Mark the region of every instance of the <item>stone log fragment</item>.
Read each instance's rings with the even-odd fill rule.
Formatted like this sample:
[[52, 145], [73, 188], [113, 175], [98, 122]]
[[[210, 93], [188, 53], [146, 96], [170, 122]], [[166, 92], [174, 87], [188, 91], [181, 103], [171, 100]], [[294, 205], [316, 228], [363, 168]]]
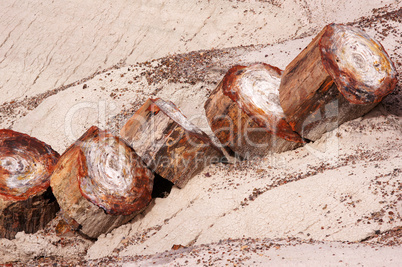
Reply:
[[43, 229], [46, 224], [55, 217], [59, 207], [50, 189], [50, 176], [59, 158], [59, 154], [48, 145], [36, 139], [25, 134], [5, 129], [0, 130], [0, 238], [6, 238], [10, 239], [14, 238], [17, 232], [23, 231], [27, 233], [34, 233], [40, 229]]
[[148, 99], [138, 111], [129, 119], [120, 132], [121, 137], [125, 139], [135, 150], [142, 158], [149, 168], [150, 168], [162, 177], [170, 181], [180, 188], [184, 187], [187, 182], [211, 163], [215, 163], [221, 161], [224, 157], [222, 152], [219, 148], [215, 146], [207, 135], [197, 127], [190, 122], [172, 102], [165, 101], [161, 99]]
[[220, 141], [229, 154], [234, 154], [243, 159], [250, 159], [254, 157], [262, 157], [271, 152], [281, 152], [297, 148], [304, 143], [301, 137], [293, 131], [284, 118], [284, 114], [279, 102], [279, 92], [278, 92], [282, 71], [279, 69], [270, 65], [262, 63], [256, 63], [249, 66], [234, 66], [228, 71], [218, 86], [210, 95], [204, 106], [209, 124], [215, 135]]
[[332, 24], [325, 27], [299, 55], [287, 66], [282, 76], [279, 92], [281, 105], [288, 121], [294, 131], [298, 132], [304, 139], [317, 140], [326, 132], [337, 128], [340, 124], [364, 115], [374, 107], [388, 94], [395, 88], [397, 81], [395, 67], [381, 44], [359, 29], [349, 26], [336, 24]]
[[107, 233], [119, 226], [128, 222], [147, 207], [151, 199], [153, 184], [153, 174], [143, 163], [140, 157], [122, 140], [106, 131], [101, 131], [93, 125], [88, 131], [63, 153], [51, 178], [51, 187], [67, 222], [89, 238], [96, 238], [101, 234]]

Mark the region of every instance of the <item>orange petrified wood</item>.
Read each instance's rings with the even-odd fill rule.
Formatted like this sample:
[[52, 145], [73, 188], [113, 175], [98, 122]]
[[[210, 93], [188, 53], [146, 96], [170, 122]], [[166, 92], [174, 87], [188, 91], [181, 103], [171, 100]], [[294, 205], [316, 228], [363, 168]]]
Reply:
[[104, 234], [129, 221], [142, 211], [150, 203], [153, 184], [153, 174], [143, 163], [140, 157], [122, 140], [106, 131], [100, 131], [97, 127], [93, 126], [62, 155], [51, 178], [51, 187], [67, 222], [74, 226], [83, 234], [92, 238], [97, 238], [100, 234]]
[[6, 238], [10, 239], [14, 238], [17, 232], [23, 231], [27, 233], [33, 233], [42, 228], [51, 220], [55, 217], [59, 207], [49, 187], [50, 183], [49, 179], [59, 158], [59, 154], [48, 145], [34, 138], [24, 134], [10, 130], [4, 129], [0, 131], [0, 238]]
[[120, 134], [135, 150], [142, 158], [149, 168], [150, 168], [162, 177], [170, 181], [181, 188], [194, 176], [203, 170], [202, 169], [212, 163], [218, 162], [224, 157], [221, 150], [215, 146], [206, 134], [188, 120], [172, 102], [163, 101], [162, 99], [148, 99], [144, 104], [127, 122], [121, 130]]
[[270, 152], [281, 152], [292, 149], [302, 145], [304, 141], [298, 134], [294, 132], [285, 120], [283, 112], [279, 102], [279, 94], [278, 90], [282, 71], [279, 69], [270, 65], [262, 63], [256, 63], [249, 66], [234, 66], [228, 71], [221, 82], [209, 97], [204, 106], [209, 124], [217, 137], [228, 152], [233, 153], [243, 159], [249, 159], [253, 157], [261, 157]]
[[394, 66], [382, 45], [362, 31], [350, 26], [332, 24], [325, 27], [299, 55], [288, 65], [283, 73], [279, 91], [281, 105], [288, 121], [292, 128], [304, 138], [311, 140], [316, 140], [321, 137], [323, 133], [335, 129], [338, 125], [361, 116], [368, 112], [396, 87], [397, 79], [397, 74]]

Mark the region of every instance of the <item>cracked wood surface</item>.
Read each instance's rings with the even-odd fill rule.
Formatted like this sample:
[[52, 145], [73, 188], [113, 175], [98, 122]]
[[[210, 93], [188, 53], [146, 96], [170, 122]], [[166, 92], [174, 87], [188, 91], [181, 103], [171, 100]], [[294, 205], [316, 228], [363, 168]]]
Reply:
[[175, 105], [174, 103], [160, 99], [148, 99], [125, 124], [119, 133], [125, 141], [132, 147], [150, 169], [165, 179], [168, 180], [180, 188], [184, 188], [185, 184], [193, 177], [201, 172], [206, 167], [211, 164], [220, 162], [224, 157], [222, 151], [217, 147], [213, 143], [208, 136], [196, 126], [189, 121]]

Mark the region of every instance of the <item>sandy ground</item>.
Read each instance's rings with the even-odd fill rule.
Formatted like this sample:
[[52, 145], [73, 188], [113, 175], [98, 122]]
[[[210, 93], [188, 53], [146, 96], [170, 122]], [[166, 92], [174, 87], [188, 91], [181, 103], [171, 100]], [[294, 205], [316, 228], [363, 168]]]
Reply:
[[124, 0], [91, 1], [79, 2], [72, 0], [48, 3], [31, 0], [5, 0], [0, 2], [0, 67], [2, 74], [0, 89], [2, 101], [10, 101], [36, 95], [60, 87], [68, 85], [113, 65], [132, 64], [165, 56], [169, 54], [188, 52], [201, 49], [222, 48], [244, 45], [273, 43], [317, 30], [334, 21], [345, 23], [371, 13], [372, 8], [379, 8], [389, 4], [399, 4], [400, 0], [367, 1], [363, 4], [350, 0], [335, 1], [317, 0], [300, 1], [294, 0], [241, 1], [229, 0], [218, 1], [200, 0], [196, 1], [162, 0], [139, 0], [128, 4]]
[[[16, 265], [32, 266], [56, 264], [63, 266], [136, 266], [195, 266], [199, 265], [206, 266], [400, 266], [402, 262], [400, 255], [401, 247], [374, 244], [367, 242], [354, 243], [303, 241], [292, 239], [283, 240], [275, 239], [249, 239], [229, 239], [215, 243], [189, 247], [178, 247], [165, 252], [147, 256], [123, 257], [105, 257], [100, 259], [80, 261], [69, 261], [64, 258], [56, 257], [46, 257]], [[401, 238], [401, 231], [398, 236]]]
[[[1, 1], [0, 61], [1, 78], [0, 126], [27, 133], [47, 143], [61, 153], [93, 124], [111, 130], [117, 134], [122, 125], [148, 97], [158, 97], [175, 102], [190, 120], [209, 133], [202, 105], [230, 66], [258, 61], [284, 68], [311, 40], [324, 25], [330, 22], [347, 22], [366, 31], [381, 42], [401, 74], [402, 68], [402, 1], [370, 1], [359, 4], [355, 1], [280, 1], [221, 1], [213, 5], [207, 1], [189, 1], [179, 10], [175, 1], [149, 1], [126, 6], [121, 0], [86, 7], [72, 1], [44, 6], [35, 2]], [[172, 266], [189, 265], [267, 265], [327, 265], [401, 266], [402, 262], [402, 191], [401, 184], [402, 104], [401, 81], [395, 91], [366, 116], [344, 124], [315, 142], [293, 151], [270, 155], [260, 160], [208, 166], [182, 189], [173, 187], [167, 197], [154, 199], [146, 211], [131, 222], [94, 241], [87, 240], [74, 233], [61, 236], [56, 234], [57, 218], [45, 229], [31, 235], [19, 233], [14, 240], [0, 239], [0, 263], [13, 262], [18, 265], [59, 264], [146, 266], [155, 264]], [[138, 17], [129, 15], [140, 9]]]

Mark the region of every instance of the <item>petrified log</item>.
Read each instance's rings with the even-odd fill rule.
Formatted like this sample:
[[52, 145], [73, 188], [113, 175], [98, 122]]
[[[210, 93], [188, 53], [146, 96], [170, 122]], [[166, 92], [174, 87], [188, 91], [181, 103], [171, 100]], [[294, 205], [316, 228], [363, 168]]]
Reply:
[[59, 154], [48, 145], [34, 138], [24, 134], [10, 130], [4, 129], [0, 131], [0, 238], [6, 238], [10, 239], [14, 238], [17, 232], [23, 231], [27, 233], [33, 233], [43, 228], [48, 222], [54, 218], [59, 208], [49, 186], [51, 181], [49, 179], [59, 158]]
[[172, 102], [167, 102], [160, 99], [148, 99], [144, 104], [127, 122], [121, 130], [120, 134], [135, 150], [142, 158], [148, 167], [164, 178], [170, 181], [180, 188], [181, 188], [194, 176], [203, 170], [202, 169], [212, 163], [219, 162], [224, 157], [222, 151], [214, 145], [208, 136], [197, 127], [190, 122]]
[[140, 157], [122, 140], [105, 131], [101, 131], [93, 125], [88, 131], [63, 153], [51, 178], [51, 185], [53, 192], [68, 223], [75, 225], [82, 234], [95, 239], [101, 234], [106, 233], [119, 226], [128, 222], [144, 209], [150, 203], [153, 184], [153, 174], [143, 163]]
[[306, 139], [315, 140], [321, 137], [323, 133], [334, 129], [339, 125], [349, 120], [362, 116], [375, 106], [388, 94], [395, 88], [397, 81], [395, 67], [381, 44], [362, 31], [350, 26], [332, 24], [325, 27], [299, 55], [287, 66], [282, 76], [280, 87], [280, 102], [287, 120], [293, 129]]
[[228, 71], [219, 85], [211, 94], [205, 104], [206, 115], [210, 126], [214, 133], [228, 152], [233, 153], [243, 159], [249, 159], [255, 157], [261, 157], [270, 152], [281, 152], [293, 149], [303, 144], [302, 138], [296, 133], [291, 128], [285, 120], [283, 112], [279, 102], [279, 92], [278, 92], [282, 71], [279, 69], [270, 65], [262, 63], [256, 63], [249, 66], [234, 66]]

